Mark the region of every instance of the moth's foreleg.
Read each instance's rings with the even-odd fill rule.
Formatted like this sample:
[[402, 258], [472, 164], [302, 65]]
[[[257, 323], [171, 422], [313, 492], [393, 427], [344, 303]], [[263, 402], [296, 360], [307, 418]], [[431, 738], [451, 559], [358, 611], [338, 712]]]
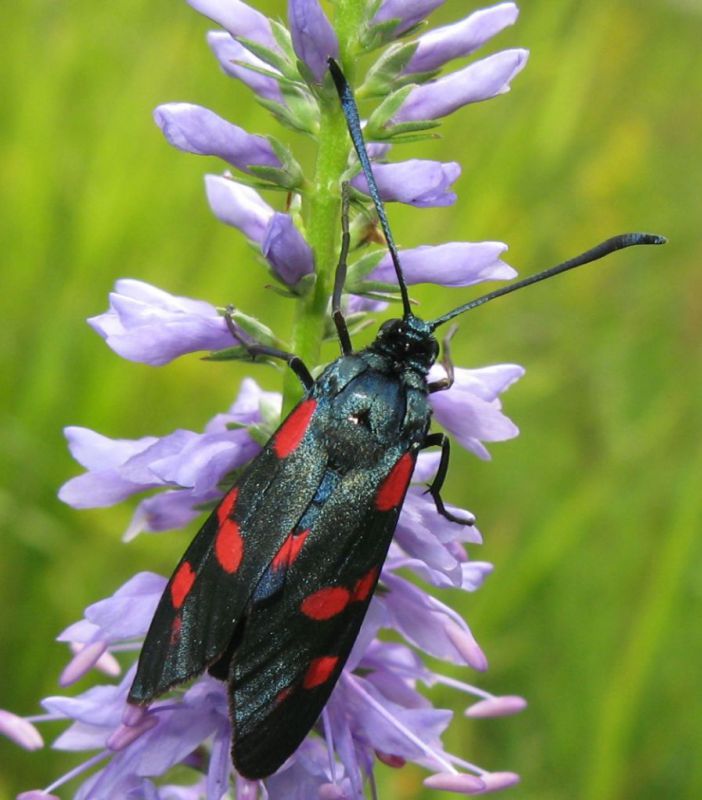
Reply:
[[346, 322], [341, 309], [341, 298], [347, 274], [347, 259], [350, 245], [349, 216], [350, 194], [348, 182], [342, 182], [342, 237], [340, 254], [336, 270], [332, 300], [332, 317], [337, 330], [343, 356], [352, 353], [352, 346]]
[[441, 453], [439, 466], [436, 475], [426, 491], [432, 496], [438, 513], [450, 521], [456, 523], [464, 525], [474, 525], [474, 519], [457, 517], [446, 509], [440, 494], [440, 491], [443, 485], [447, 474], [450, 455], [450, 442], [447, 436], [442, 433], [430, 433], [426, 437], [421, 447], [423, 449], [434, 446], [441, 447]]
[[224, 316], [227, 326], [234, 339], [241, 344], [253, 360], [258, 356], [262, 356], [281, 360], [286, 362], [291, 369], [298, 377], [306, 390], [309, 390], [314, 384], [314, 379], [303, 361], [296, 355], [279, 349], [261, 344], [252, 344], [244, 340], [236, 328], [231, 315], [231, 309], [226, 309]]

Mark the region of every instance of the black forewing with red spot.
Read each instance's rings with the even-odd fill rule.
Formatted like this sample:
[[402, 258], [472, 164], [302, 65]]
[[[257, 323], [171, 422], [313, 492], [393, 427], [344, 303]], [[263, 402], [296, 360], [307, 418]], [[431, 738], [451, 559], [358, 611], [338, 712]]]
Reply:
[[416, 457], [407, 453], [401, 456], [394, 447], [374, 470], [352, 469], [343, 476], [328, 469], [319, 487], [324, 502], [312, 505], [301, 522], [305, 539], [295, 558], [278, 567], [273, 564], [258, 586], [230, 666], [230, 698], [233, 727], [232, 759], [239, 772], [253, 779], [271, 774], [293, 753], [318, 718], [353, 647], [387, 553]]
[[[143, 704], [176, 685], [200, 673], [224, 657], [226, 664], [255, 587], [316, 493], [324, 470], [324, 461], [320, 442], [307, 433], [316, 407], [316, 400], [306, 399], [297, 406], [206, 521], [185, 553], [169, 582], [160, 601], [142, 649], [135, 679], [129, 694], [130, 702]], [[290, 491], [290, 478], [295, 475], [295, 491]]]

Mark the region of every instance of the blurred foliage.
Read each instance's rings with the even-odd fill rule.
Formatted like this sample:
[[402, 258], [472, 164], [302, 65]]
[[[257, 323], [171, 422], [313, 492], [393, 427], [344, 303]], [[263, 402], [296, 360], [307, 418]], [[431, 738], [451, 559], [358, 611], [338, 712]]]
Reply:
[[[412, 148], [411, 154], [462, 162], [458, 204], [449, 210], [389, 209], [397, 239], [405, 246], [459, 239], [498, 239], [510, 243], [509, 260], [524, 274], [556, 262], [615, 232], [644, 228], [669, 235], [669, 246], [626, 252], [579, 273], [502, 301], [463, 319], [453, 347], [457, 364], [478, 366], [507, 360], [525, 364], [529, 374], [506, 396], [506, 410], [524, 430], [518, 440], [494, 446], [491, 464], [456, 451], [445, 496], [477, 512], [486, 542], [474, 556], [495, 562], [496, 574], [461, 607], [492, 662], [481, 682], [494, 691], [525, 694], [531, 707], [519, 718], [477, 722], [455, 718], [449, 747], [489, 768], [519, 770], [524, 781], [510, 796], [518, 800], [611, 800], [702, 797], [702, 697], [700, 693], [702, 572], [700, 427], [702, 292], [700, 214], [702, 115], [702, 3], [698, 0], [524, 0], [521, 20], [489, 47], [527, 46], [532, 59], [508, 96], [458, 112], [443, 126], [443, 139]], [[61, 426], [77, 423], [120, 438], [165, 433], [178, 426], [197, 429], [232, 400], [244, 372], [238, 365], [205, 363], [194, 357], [157, 369], [121, 361], [83, 322], [106, 307], [106, 296], [118, 276], [138, 277], [178, 293], [222, 303], [232, 300], [284, 331], [291, 312], [285, 300], [271, 294], [241, 235], [215, 221], [205, 203], [201, 175], [221, 165], [171, 150], [149, 118], [158, 102], [179, 99], [205, 104], [254, 132], [270, 132], [272, 124], [245, 88], [221, 75], [202, 39], [209, 24], [183, 2], [124, 0], [108, 4], [30, 0], [3, 8], [0, 131], [1, 350], [3, 479], [0, 494], [3, 557], [0, 561], [0, 707], [36, 714], [38, 698], [55, 693], [66, 651], [51, 640], [92, 601], [110, 593], [138, 569], [170, 570], [191, 534], [144, 537], [125, 547], [120, 541], [130, 508], [75, 512], [56, 501], [56, 487], [78, 471], [66, 451]], [[28, 755], [3, 740], [0, 744], [0, 797], [47, 783], [76, 759], [50, 750]], [[381, 797], [422, 798], [420, 770], [384, 771]], [[466, 299], [470, 294], [418, 287], [422, 313], [430, 317]], [[449, 0], [432, 21], [446, 22], [466, 14], [466, 3]], [[268, 388], [279, 387], [279, 374], [258, 366], [254, 375]], [[258, 6], [282, 16], [285, 4], [271, 0]], [[453, 693], [436, 691], [437, 703], [456, 702]], [[274, 133], [300, 147], [286, 131]]]

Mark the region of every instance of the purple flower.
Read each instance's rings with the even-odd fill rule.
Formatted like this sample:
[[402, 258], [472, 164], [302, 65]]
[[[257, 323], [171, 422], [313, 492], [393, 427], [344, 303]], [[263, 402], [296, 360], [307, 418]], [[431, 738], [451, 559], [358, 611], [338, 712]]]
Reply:
[[263, 241], [269, 223], [273, 215], [274, 211], [260, 196], [255, 190], [228, 178], [208, 174], [205, 179], [207, 196], [211, 208], [216, 217], [223, 222], [242, 231], [247, 238], [259, 244]]
[[232, 36], [250, 39], [271, 49], [278, 50], [278, 46], [273, 35], [270, 23], [267, 17], [240, 0], [188, 0], [189, 4], [197, 11], [219, 24], [229, 32]]
[[180, 430], [161, 438], [147, 437], [137, 440], [113, 440], [84, 428], [68, 427], [66, 433], [71, 453], [87, 472], [68, 481], [59, 492], [59, 499], [76, 508], [99, 507], [114, 504], [133, 495], [157, 488], [170, 490], [142, 502], [127, 533], [127, 538], [132, 538], [141, 530], [163, 530], [184, 525], [198, 514], [197, 506], [215, 499], [221, 495], [219, 483], [228, 473], [248, 462], [260, 449], [244, 426], [258, 424], [265, 418], [280, 412], [280, 395], [273, 393], [263, 392], [252, 379], [244, 379], [238, 398], [227, 412], [216, 416], [206, 427], [203, 434]]
[[290, 286], [294, 286], [304, 275], [311, 274], [314, 270], [314, 258], [311, 248], [299, 232], [290, 216], [286, 214], [276, 212], [269, 221], [264, 239], [261, 244], [263, 254], [283, 282]]
[[35, 750], [43, 747], [43, 740], [39, 732], [32, 723], [6, 710], [0, 709], [0, 734], [3, 734], [12, 740], [21, 747], [27, 750]]
[[314, 257], [311, 249], [289, 216], [281, 213], [276, 213], [260, 196], [255, 190], [224, 177], [208, 175], [206, 179], [206, 190], [211, 209], [220, 220], [240, 230], [252, 241], [260, 245], [264, 256], [280, 279], [292, 287], [300, 278], [314, 271]]
[[110, 293], [110, 310], [88, 320], [89, 325], [102, 336], [113, 350], [126, 359], [156, 366], [165, 364], [186, 353], [207, 350], [214, 350], [232, 346], [234, 342], [223, 317], [208, 303], [173, 295], [144, 282], [131, 279], [122, 279], [117, 281], [114, 292]]
[[[429, 283], [450, 287], [461, 287], [470, 286], [483, 281], [512, 279], [516, 275], [515, 271], [498, 257], [508, 248], [505, 244], [498, 242], [454, 242], [433, 246], [422, 246], [408, 250], [400, 250], [400, 258], [406, 284]], [[368, 276], [368, 280], [392, 283], [398, 282], [390, 255], [385, 255], [377, 266]]]
[[[397, 201], [419, 207], [430, 207], [451, 205], [456, 201], [456, 195], [448, 189], [460, 175], [461, 170], [459, 164], [455, 162], [442, 163], [428, 160], [411, 159], [407, 161], [388, 164], [374, 164], [373, 171], [382, 198], [386, 201]], [[351, 181], [352, 185], [365, 193], [369, 194], [367, 181], [362, 172]]]
[[249, 171], [250, 166], [266, 166], [280, 168], [281, 164], [268, 141], [264, 137], [249, 134], [241, 128], [226, 121], [213, 112], [201, 106], [187, 103], [169, 103], [158, 106], [154, 112], [155, 121], [170, 144], [184, 151], [200, 155], [211, 155], [221, 158], [243, 171]]
[[150, 619], [155, 610], [166, 583], [165, 579], [153, 573], [143, 572], [133, 576], [111, 596], [92, 604], [85, 610], [84, 619], [67, 627], [57, 638], [59, 642], [82, 645], [83, 651], [97, 643], [107, 649], [121, 641], [143, 636], [147, 631]]
[[275, 70], [244, 47], [227, 33], [223, 31], [212, 31], [207, 34], [207, 41], [225, 73], [240, 80], [262, 98], [274, 102], [283, 103], [283, 97], [279, 82], [274, 78], [241, 65], [247, 64], [255, 68], [264, 69], [271, 73], [276, 74]]
[[508, 91], [511, 79], [522, 70], [526, 63], [528, 51], [521, 49], [512, 49], [500, 52], [471, 64], [466, 67], [448, 75], [414, 88], [393, 118], [395, 123], [422, 120], [433, 120], [447, 115], [467, 104], [485, 100]]
[[383, 0], [380, 7], [373, 20], [375, 24], [395, 19], [400, 21], [394, 33], [398, 36], [425, 18], [435, 9], [443, 4], [444, 0]]
[[317, 83], [321, 83], [327, 70], [327, 59], [331, 57], [338, 58], [339, 52], [339, 46], [337, 36], [317, 0], [288, 0], [288, 16], [294, 49], [297, 55], [310, 69]]
[[456, 23], [429, 31], [418, 38], [418, 47], [405, 69], [407, 73], [428, 72], [439, 68], [452, 59], [468, 55], [480, 47], [487, 41], [506, 27], [514, 23], [518, 15], [518, 9], [514, 3], [509, 2], [476, 11], [466, 18]]
[[[502, 413], [499, 395], [524, 374], [523, 368], [512, 363], [470, 370], [456, 367], [454, 384], [449, 390], [432, 394], [430, 398], [436, 420], [467, 449], [486, 461], [490, 456], [482, 442], [503, 441], [518, 435], [518, 428]], [[436, 380], [442, 373], [442, 367], [434, 367], [430, 373], [430, 380]]]

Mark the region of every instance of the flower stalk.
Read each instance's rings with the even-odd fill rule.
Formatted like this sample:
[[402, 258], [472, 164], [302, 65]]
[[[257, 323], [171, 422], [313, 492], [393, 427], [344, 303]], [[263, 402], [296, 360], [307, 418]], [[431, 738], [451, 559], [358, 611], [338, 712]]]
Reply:
[[[334, 102], [330, 91], [320, 93], [320, 119], [317, 156], [314, 175], [310, 187], [302, 196], [302, 213], [308, 241], [314, 254], [316, 281], [309, 295], [298, 300], [291, 339], [293, 352], [299, 355], [305, 363], [318, 364], [328, 316], [328, 305], [336, 267], [340, 232], [340, 188], [342, 176], [346, 168], [349, 150], [345, 121], [338, 102]], [[284, 378], [283, 399], [283, 413], [289, 410], [300, 397], [301, 389], [299, 382], [293, 374], [288, 372]]]

